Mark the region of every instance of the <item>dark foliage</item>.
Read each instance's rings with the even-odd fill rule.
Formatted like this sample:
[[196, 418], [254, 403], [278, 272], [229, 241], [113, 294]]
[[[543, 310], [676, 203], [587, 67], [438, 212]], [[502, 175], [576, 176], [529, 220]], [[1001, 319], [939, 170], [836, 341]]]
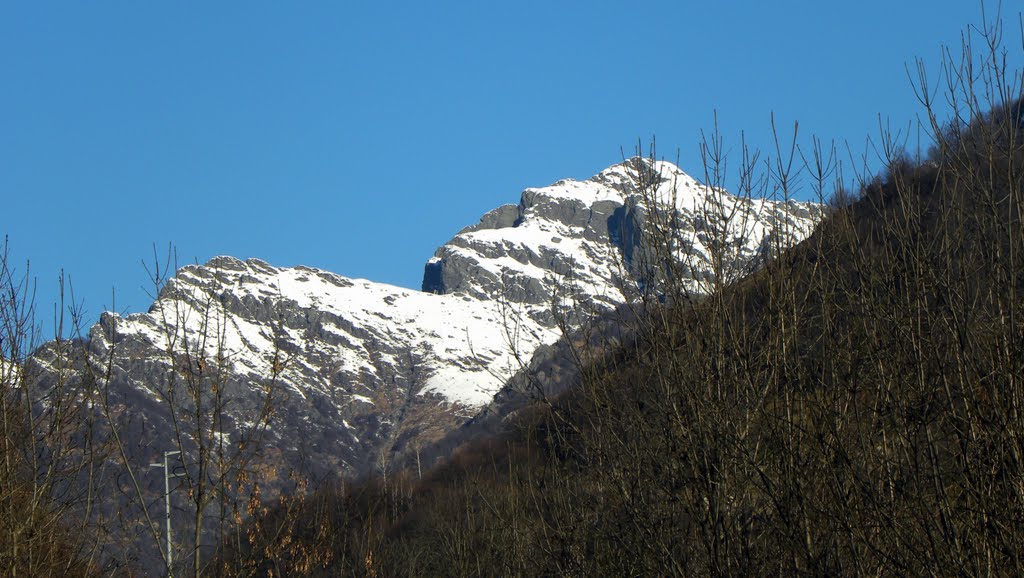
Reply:
[[[808, 240], [753, 275], [704, 299], [652, 309], [634, 327], [635, 342], [599, 358], [581, 355], [578, 386], [550, 404], [539, 404], [510, 418], [505, 435], [467, 445], [422, 478], [325, 489], [315, 494], [281, 530], [323, 556], [305, 569], [312, 575], [646, 575], [763, 574], [1018, 575], [1024, 572], [1024, 411], [1024, 222], [1024, 158], [1020, 150], [1020, 100], [1013, 104], [971, 119], [939, 154], [920, 164], [894, 154], [884, 175], [865, 184], [856, 201], [835, 203], [833, 213]], [[292, 574], [300, 557], [275, 552], [259, 568]], [[248, 553], [268, 546], [257, 541]], [[273, 512], [259, 523], [273, 524]]]

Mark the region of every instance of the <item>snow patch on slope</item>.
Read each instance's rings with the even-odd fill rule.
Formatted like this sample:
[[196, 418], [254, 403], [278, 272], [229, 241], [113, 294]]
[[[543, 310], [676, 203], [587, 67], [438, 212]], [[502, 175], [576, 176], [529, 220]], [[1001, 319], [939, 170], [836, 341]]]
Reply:
[[[472, 406], [485, 404], [517, 368], [508, 343], [509, 327], [505, 326], [497, 303], [468, 299], [461, 295], [435, 295], [360, 279], [351, 279], [309, 267], [275, 268], [257, 260], [240, 261], [230, 257], [217, 257], [203, 266], [183, 267], [148, 313], [131, 315], [118, 322], [118, 333], [146, 339], [154, 348], [166, 349], [170, 342], [193, 351], [205, 336], [205, 355], [229, 360], [239, 372], [269, 375], [274, 349], [301, 350], [313, 343], [323, 356], [332, 360], [342, 372], [378, 374], [381, 365], [369, 361], [376, 355], [384, 365], [397, 363], [396, 354], [412, 357], [422, 378], [419, 393], [437, 393], [454, 402]], [[319, 318], [319, 327], [328, 338], [306, 335], [290, 327], [287, 319], [257, 320], [265, 310], [274, 311], [281, 303]], [[297, 393], [329, 385], [304, 379], [305, 373], [316, 373], [316, 367], [305, 370], [286, 368], [282, 377]], [[529, 350], [558, 338], [552, 331], [533, 328], [520, 336], [519, 346]], [[294, 356], [292, 364], [301, 363], [301, 356]], [[386, 351], [373, 351], [386, 342]]]

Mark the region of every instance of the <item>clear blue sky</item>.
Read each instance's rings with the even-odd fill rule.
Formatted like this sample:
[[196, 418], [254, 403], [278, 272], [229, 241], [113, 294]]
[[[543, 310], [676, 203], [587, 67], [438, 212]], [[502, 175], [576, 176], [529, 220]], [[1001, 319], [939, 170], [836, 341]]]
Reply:
[[804, 135], [849, 142], [861, 152], [866, 135], [877, 131], [879, 112], [899, 125], [913, 120], [919, 111], [904, 68], [918, 55], [937, 65], [942, 43], [958, 46], [962, 27], [980, 20], [980, 7], [968, 0], [558, 2], [430, 2], [6, 2], [0, 5], [0, 221], [19, 268], [30, 259], [42, 310], [52, 311], [58, 270], [65, 269], [92, 319], [109, 306], [113, 289], [119, 311], [146, 310], [144, 258], [173, 242], [183, 264], [222, 254], [259, 258], [278, 266], [305, 265], [418, 289], [424, 263], [436, 247], [496, 205], [518, 202], [519, 191], [567, 177], [586, 178], [620, 159], [620, 151], [656, 135], [661, 155], [674, 160], [678, 148], [683, 169], [699, 175], [699, 129], [711, 127], [714, 110], [733, 149], [742, 129], [753, 146], [769, 147], [769, 114], [784, 126], [798, 119]]

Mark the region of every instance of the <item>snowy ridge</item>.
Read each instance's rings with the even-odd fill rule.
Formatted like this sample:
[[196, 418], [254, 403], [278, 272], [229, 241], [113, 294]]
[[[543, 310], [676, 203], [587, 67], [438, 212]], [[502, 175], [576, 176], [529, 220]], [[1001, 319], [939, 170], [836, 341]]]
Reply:
[[[148, 312], [116, 320], [119, 335], [141, 339], [153, 348], [164, 349], [172, 342], [180, 350], [191, 349], [204, 336], [207, 357], [225, 356], [235, 374], [256, 381], [270, 374], [271, 353], [276, 349], [304, 354], [289, 356], [279, 379], [302, 398], [310, 394], [329, 395], [340, 386], [348, 388], [354, 401], [372, 403], [374, 381], [385, 380], [390, 369], [400, 364], [396, 356], [406, 356], [419, 366], [417, 390], [420, 394], [440, 393], [446, 400], [470, 406], [483, 405], [517, 368], [510, 350], [509, 335], [496, 302], [467, 299], [458, 295], [435, 295], [360, 279], [353, 279], [307, 267], [277, 268], [257, 259], [243, 261], [230, 257], [216, 257], [204, 265], [183, 267]], [[558, 337], [551, 331], [537, 326], [520, 335], [520, 346], [529, 350]], [[280, 312], [276, 320], [268, 311]]]
[[[688, 288], [696, 295], [704, 289], [703, 282], [713, 270], [711, 245], [724, 237], [733, 277], [746, 273], [777, 249], [784, 249], [807, 237], [824, 214], [821, 207], [813, 203], [781, 202], [733, 197], [724, 191], [702, 185], [670, 162], [635, 159], [610, 167], [587, 181], [563, 180], [547, 187], [526, 189], [518, 206], [507, 205], [484, 216], [480, 224], [465, 229], [438, 250], [426, 269], [424, 291], [465, 293], [483, 299], [505, 294], [529, 306], [529, 317], [541, 325], [549, 324], [550, 298], [568, 278], [595, 307], [610, 309], [626, 301], [629, 290], [637, 285], [636, 272], [627, 271], [635, 251], [643, 250], [644, 224], [651, 211], [670, 211], [680, 234], [676, 257], [689, 271]], [[638, 171], [647, 171], [655, 185], [642, 192], [638, 187]], [[646, 206], [654, 199], [656, 207]]]
[[[518, 204], [498, 207], [445, 243], [425, 265], [423, 291], [416, 291], [304, 267], [278, 268], [259, 260], [217, 257], [204, 264], [184, 267], [168, 282], [148, 312], [123, 317], [106, 312], [88, 335], [94, 366], [110, 368], [110, 389], [124, 407], [147, 418], [139, 427], [140, 440], [165, 439], [171, 423], [166, 406], [176, 379], [201, 364], [228, 395], [227, 416], [213, 437], [225, 441], [241, 439], [255, 417], [269, 379], [280, 389], [271, 436], [284, 466], [328, 473], [360, 474], [413, 444], [430, 443], [460, 425], [488, 403], [538, 347], [558, 340], [551, 300], [571, 284], [577, 301], [592, 311], [613, 310], [641, 283], [632, 264], [644, 250], [645, 220], [657, 211], [670, 213], [682, 240], [676, 250], [695, 292], [712, 272], [710, 248], [715, 239], [727, 238], [736, 271], [750, 270], [774, 247], [790, 246], [807, 236], [824, 213], [818, 205], [739, 199], [702, 185], [670, 163], [631, 159], [583, 181], [563, 180], [546, 187], [525, 189]], [[655, 175], [654, 207], [648, 207], [636, 184], [641, 170]], [[45, 352], [36, 361], [44, 370], [48, 363]]]

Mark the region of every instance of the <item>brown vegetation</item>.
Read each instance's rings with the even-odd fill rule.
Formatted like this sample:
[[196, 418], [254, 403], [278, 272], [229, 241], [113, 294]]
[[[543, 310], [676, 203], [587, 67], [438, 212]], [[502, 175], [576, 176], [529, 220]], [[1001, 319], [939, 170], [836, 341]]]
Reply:
[[[26, 275], [20, 275], [8, 258], [7, 241], [0, 251], [0, 413], [0, 573], [6, 576], [85, 575], [95, 566], [100, 527], [89, 522], [96, 500], [94, 465], [101, 459], [100, 448], [90, 443], [91, 425], [96, 417], [84, 400], [89, 399], [89, 393], [61, 379], [67, 373], [56, 367], [57, 381], [49, 386], [45, 395], [34, 386], [33, 368], [25, 362], [38, 337], [31, 297], [32, 287]], [[72, 358], [76, 348], [71, 341], [57, 339], [52, 346], [67, 353], [66, 359]], [[55, 319], [56, 331], [60, 335], [63, 316]]]
[[[281, 531], [307, 539], [302, 548], [317, 551], [318, 567], [299, 564], [308, 558], [277, 550], [260, 569], [315, 575], [706, 575], [763, 574], [1018, 575], [1024, 572], [1024, 307], [1023, 164], [1020, 78], [999, 67], [998, 29], [981, 30], [981, 67], [971, 52], [944, 64], [950, 99], [956, 106], [952, 129], [935, 121], [931, 94], [920, 93], [934, 130], [934, 149], [927, 159], [908, 160], [896, 135], [884, 135], [879, 147], [888, 167], [883, 175], [863, 182], [856, 202], [834, 201], [835, 210], [810, 239], [739, 283], [728, 283], [729, 239], [719, 242], [721, 266], [699, 300], [669, 271], [679, 240], [671, 227], [647, 229], [648, 265], [661, 285], [636, 304], [634, 342], [594, 362], [580, 362], [578, 385], [569, 395], [519, 414], [504, 435], [465, 446], [444, 465], [412, 484], [408, 477], [322, 490], [302, 506], [306, 513]], [[795, 151], [780, 148], [762, 178], [749, 178], [750, 189], [787, 199], [796, 185]], [[824, 199], [840, 175], [831, 151], [818, 148], [802, 157], [804, 180]], [[706, 182], [713, 185], [720, 166], [718, 139], [711, 138]], [[641, 170], [636, 187], [646, 193], [651, 186]], [[757, 157], [743, 168], [753, 176]]]

